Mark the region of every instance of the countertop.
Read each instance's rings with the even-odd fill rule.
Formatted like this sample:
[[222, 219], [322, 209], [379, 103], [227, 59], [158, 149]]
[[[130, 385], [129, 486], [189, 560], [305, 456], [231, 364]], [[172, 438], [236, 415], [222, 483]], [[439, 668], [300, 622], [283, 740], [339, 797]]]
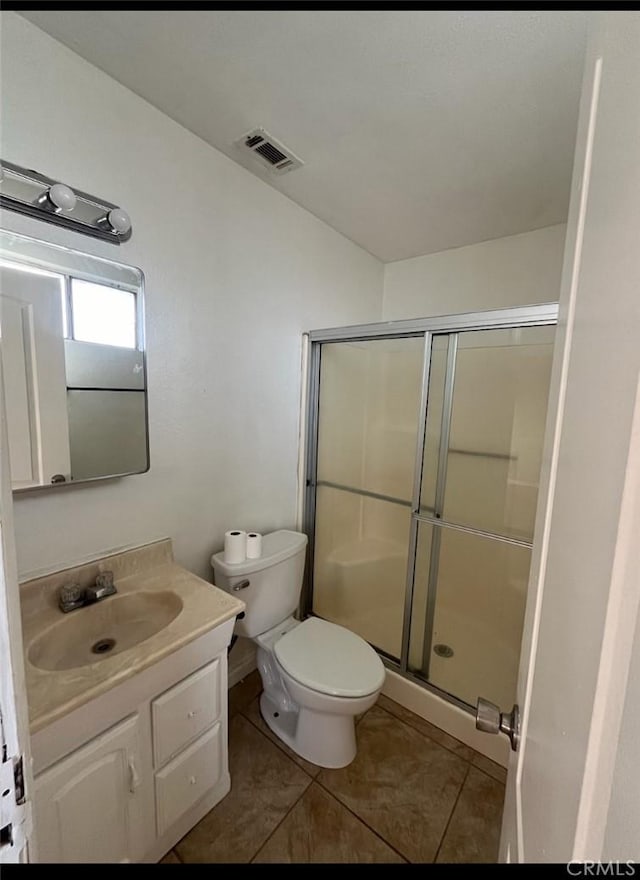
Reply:
[[[241, 613], [245, 607], [243, 602], [179, 566], [172, 559], [171, 540], [167, 539], [147, 545], [25, 583], [21, 587], [23, 633], [30, 730], [34, 733], [136, 674], [210, 630]], [[83, 608], [64, 614], [57, 608], [57, 594], [60, 585], [74, 580], [84, 586], [94, 582], [97, 572], [113, 570], [118, 595], [143, 591], [149, 592], [171, 590], [180, 596], [184, 605], [175, 619], [157, 633], [132, 647], [84, 666], [69, 669], [50, 671], [37, 668], [29, 661], [29, 647], [38, 636], [65, 618], [82, 614], [89, 610]], [[101, 601], [109, 602], [112, 596]]]

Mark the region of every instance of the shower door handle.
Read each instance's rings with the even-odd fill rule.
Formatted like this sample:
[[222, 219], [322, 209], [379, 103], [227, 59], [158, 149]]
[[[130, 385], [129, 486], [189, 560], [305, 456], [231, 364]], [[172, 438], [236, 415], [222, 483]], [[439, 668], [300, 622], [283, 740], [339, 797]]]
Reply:
[[476, 714], [476, 728], [481, 731], [493, 734], [503, 733], [509, 738], [512, 750], [517, 751], [520, 738], [520, 715], [519, 706], [515, 704], [510, 713], [501, 713], [500, 708], [496, 705], [482, 698], [478, 698]]

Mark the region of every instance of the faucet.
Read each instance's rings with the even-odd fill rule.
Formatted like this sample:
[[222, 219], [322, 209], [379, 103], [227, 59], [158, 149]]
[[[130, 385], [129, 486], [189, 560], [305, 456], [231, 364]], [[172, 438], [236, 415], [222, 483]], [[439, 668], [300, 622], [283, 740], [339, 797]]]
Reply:
[[114, 576], [112, 571], [106, 571], [99, 574], [96, 578], [95, 585], [84, 588], [78, 584], [72, 583], [62, 586], [59, 593], [59, 608], [65, 613], [96, 602], [116, 593], [117, 589], [114, 583]]

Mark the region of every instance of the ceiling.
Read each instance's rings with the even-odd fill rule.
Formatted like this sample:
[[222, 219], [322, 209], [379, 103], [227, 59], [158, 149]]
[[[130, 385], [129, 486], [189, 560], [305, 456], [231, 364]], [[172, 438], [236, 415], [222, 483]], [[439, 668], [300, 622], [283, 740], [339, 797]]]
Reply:
[[[588, 13], [546, 11], [39, 11], [21, 14], [249, 170], [384, 261], [397, 260], [546, 226], [566, 220]], [[304, 168], [277, 177], [234, 147], [234, 141], [255, 126], [263, 126], [305, 161]]]

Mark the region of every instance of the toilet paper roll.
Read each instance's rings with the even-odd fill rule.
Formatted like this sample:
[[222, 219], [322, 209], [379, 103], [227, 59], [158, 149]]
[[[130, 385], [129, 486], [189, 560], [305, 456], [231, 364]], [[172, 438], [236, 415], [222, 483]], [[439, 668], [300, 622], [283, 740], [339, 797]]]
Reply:
[[224, 540], [224, 562], [232, 564], [239, 563], [245, 561], [247, 548], [247, 533], [241, 530], [230, 530], [225, 533]]
[[262, 554], [262, 534], [252, 532], [247, 533], [246, 546], [246, 556], [250, 559], [260, 558]]

